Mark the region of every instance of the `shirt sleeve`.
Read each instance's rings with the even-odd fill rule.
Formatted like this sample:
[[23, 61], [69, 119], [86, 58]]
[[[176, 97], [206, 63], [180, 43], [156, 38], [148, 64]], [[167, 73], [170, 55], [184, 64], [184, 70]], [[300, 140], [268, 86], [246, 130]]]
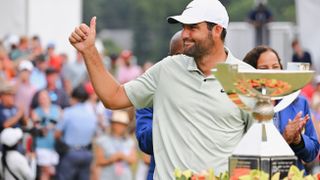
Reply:
[[66, 110], [65, 110], [61, 117], [61, 120], [59, 120], [57, 125], [56, 128], [58, 130], [63, 132], [65, 129], [67, 123], [68, 117], [67, 119], [68, 115], [68, 111]]
[[153, 103], [153, 99], [155, 92], [157, 88], [157, 85], [161, 75], [161, 68], [164, 61], [164, 59], [153, 66], [149, 69], [142, 75], [136, 79], [124, 84], [124, 87], [128, 97], [132, 104], [138, 109], [146, 107], [151, 107]]
[[139, 147], [143, 152], [151, 155], [153, 153], [152, 131], [152, 126], [153, 112], [153, 108], [143, 108], [145, 109], [140, 109], [136, 111], [136, 136], [138, 141]]
[[[319, 145], [316, 132], [311, 119], [310, 119], [309, 119], [305, 127], [305, 133], [301, 135], [302, 139], [304, 143], [304, 146], [300, 147], [301, 146], [294, 147], [296, 146], [291, 146], [294, 152], [295, 152], [299, 159], [301, 159], [306, 162], [310, 162], [314, 160], [317, 157], [319, 149]], [[300, 97], [300, 99], [299, 103], [303, 108], [303, 114], [305, 115], [309, 114], [309, 117], [311, 118], [312, 117], [310, 112], [308, 104], [306, 100], [306, 99]]]
[[20, 165], [17, 166], [18, 169], [19, 167], [19, 175], [20, 173], [23, 177], [23, 179], [30, 180], [34, 179], [36, 175], [35, 176], [34, 170], [33, 172], [27, 161], [27, 159], [20, 154], [17, 153], [15, 156], [16, 163]]

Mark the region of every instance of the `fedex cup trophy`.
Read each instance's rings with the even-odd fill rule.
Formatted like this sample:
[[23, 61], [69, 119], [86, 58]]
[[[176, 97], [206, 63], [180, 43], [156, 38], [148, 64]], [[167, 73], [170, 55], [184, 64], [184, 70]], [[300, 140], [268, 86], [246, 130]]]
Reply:
[[[312, 80], [314, 72], [308, 70], [308, 66], [304, 64], [298, 64], [299, 70], [293, 70], [289, 71], [283, 70], [255, 70], [239, 71], [237, 65], [219, 64], [216, 70], [212, 71], [223, 87], [230, 99], [242, 109], [252, 112], [252, 116], [256, 120], [244, 136], [237, 146], [229, 159], [229, 171], [231, 176], [238, 168], [258, 169], [268, 173], [270, 177], [277, 172], [280, 172], [281, 179], [286, 176], [290, 166], [296, 163], [297, 159], [292, 150], [274, 125], [272, 121], [275, 111], [277, 112], [283, 109], [295, 99], [299, 93], [300, 89]], [[282, 99], [278, 105], [274, 107], [272, 100]]]

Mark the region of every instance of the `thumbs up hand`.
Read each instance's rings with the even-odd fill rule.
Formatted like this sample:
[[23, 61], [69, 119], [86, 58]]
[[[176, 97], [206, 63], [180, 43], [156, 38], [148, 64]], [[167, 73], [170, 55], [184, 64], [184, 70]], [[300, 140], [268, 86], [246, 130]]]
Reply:
[[90, 27], [83, 23], [78, 27], [76, 27], [69, 37], [69, 41], [78, 51], [82, 53], [87, 49], [89, 49], [95, 45], [96, 29], [96, 17], [93, 17], [90, 22]]

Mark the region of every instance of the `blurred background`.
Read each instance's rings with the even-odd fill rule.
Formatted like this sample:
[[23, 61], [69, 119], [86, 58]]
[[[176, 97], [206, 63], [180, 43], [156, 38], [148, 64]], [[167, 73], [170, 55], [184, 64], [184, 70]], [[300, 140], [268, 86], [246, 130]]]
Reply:
[[[93, 16], [97, 16], [97, 36], [96, 45], [106, 67], [121, 84], [125, 83], [139, 76], [155, 63], [167, 56], [171, 37], [182, 28], [179, 24], [171, 25], [166, 22], [167, 16], [180, 14], [191, 0], [0, 0], [0, 133], [12, 127], [23, 130], [23, 140], [18, 142], [19, 138], [14, 142], [1, 141], [0, 150], [3, 155], [7, 144], [12, 145], [31, 162], [35, 162], [34, 168], [27, 167], [30, 179], [57, 179], [61, 176], [68, 175], [77, 170], [76, 179], [83, 176], [87, 179], [110, 179], [109, 168], [113, 168], [116, 175], [123, 175], [124, 179], [146, 179], [150, 158], [139, 150], [135, 135], [135, 109], [130, 108], [119, 111], [106, 110], [96, 95], [88, 77], [83, 58], [68, 42], [69, 35], [82, 22], [88, 24]], [[230, 18], [225, 45], [241, 60], [247, 52], [258, 45], [268, 45], [278, 52], [283, 65], [295, 61], [312, 63], [310, 67], [320, 73], [320, 26], [316, 23], [320, 18], [320, 0], [221, 0], [227, 9]], [[312, 108], [316, 121], [320, 122], [320, 78], [318, 74], [302, 91]], [[84, 163], [86, 167], [78, 170], [78, 166], [65, 168], [66, 164], [74, 161], [80, 164]], [[119, 159], [115, 162], [109, 160], [113, 155]], [[65, 154], [75, 153], [72, 160]], [[309, 170], [315, 165], [311, 164]], [[319, 123], [316, 129], [320, 129]], [[11, 137], [17, 137], [14, 133]]]
[[[169, 25], [166, 21], [166, 16], [179, 14], [190, 0], [89, 0], [70, 0], [66, 1], [60, 0], [1, 0], [0, 13], [1, 11], [0, 22], [0, 37], [5, 37], [9, 35], [39, 35], [44, 45], [50, 42], [56, 43], [56, 47], [59, 52], [65, 52], [71, 56], [75, 57], [73, 50], [67, 41], [68, 36], [75, 26], [82, 22], [88, 23], [92, 16], [97, 16], [98, 20], [97, 26], [98, 30], [98, 36], [104, 46], [104, 53], [109, 54], [118, 53], [123, 49], [129, 49], [133, 51], [137, 58], [139, 64], [143, 64], [147, 59], [156, 62], [163, 58], [167, 53], [169, 39], [175, 32], [181, 28], [179, 25]], [[316, 52], [318, 43], [320, 39], [318, 34], [319, 27], [312, 26], [317, 22], [318, 11], [320, 8], [320, 3], [315, 0], [284, 0], [280, 1], [274, 0], [243, 0], [239, 1], [221, 0], [228, 10], [230, 17], [230, 27], [228, 31], [227, 44], [235, 54], [241, 59], [245, 53], [254, 46], [254, 32], [253, 27], [248, 24], [248, 15], [250, 11], [262, 1], [272, 13], [272, 22], [267, 25], [270, 31], [269, 40], [269, 45], [277, 50], [284, 61], [290, 61], [292, 52], [291, 47], [291, 41], [295, 38], [301, 39], [302, 45], [311, 52], [314, 60], [320, 59], [320, 53]]]

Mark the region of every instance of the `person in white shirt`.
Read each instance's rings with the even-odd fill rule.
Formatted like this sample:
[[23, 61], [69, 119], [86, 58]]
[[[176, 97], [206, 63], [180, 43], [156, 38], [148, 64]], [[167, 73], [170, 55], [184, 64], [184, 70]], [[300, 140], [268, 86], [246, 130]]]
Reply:
[[26, 157], [21, 154], [21, 153], [17, 151], [17, 146], [21, 139], [23, 134], [21, 129], [19, 128], [6, 128], [1, 132], [0, 139], [2, 147], [2, 151], [0, 155], [1, 160], [0, 167], [0, 179], [11, 180], [31, 180], [35, 179], [36, 174], [34, 170], [36, 168], [35, 166], [35, 162], [34, 160], [31, 166], [30, 166]]

